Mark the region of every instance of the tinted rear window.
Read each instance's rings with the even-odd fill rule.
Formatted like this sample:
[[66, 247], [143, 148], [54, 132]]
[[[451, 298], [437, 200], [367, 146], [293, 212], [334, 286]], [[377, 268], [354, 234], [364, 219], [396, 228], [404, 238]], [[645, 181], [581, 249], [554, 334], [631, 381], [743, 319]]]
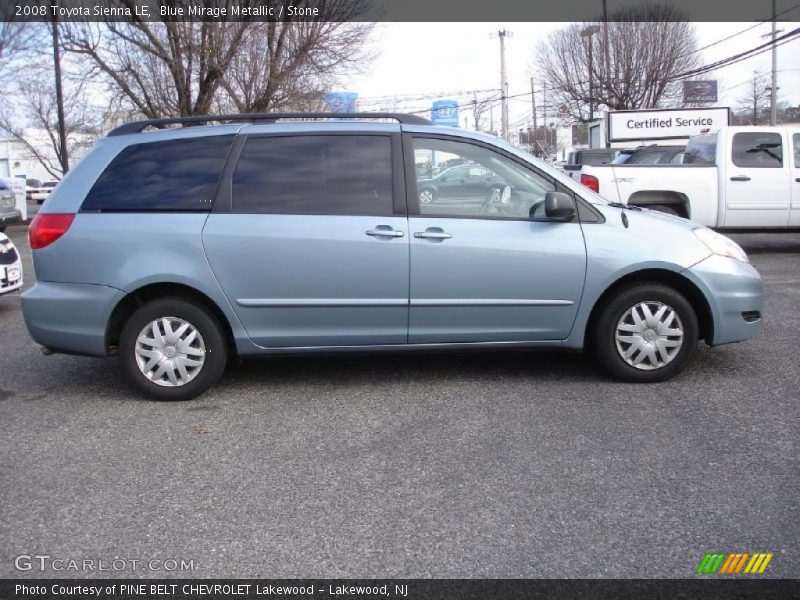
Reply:
[[594, 166], [606, 164], [610, 164], [613, 159], [613, 152], [603, 152], [601, 153], [584, 153], [581, 158], [581, 164], [585, 165]]
[[95, 183], [82, 205], [82, 210], [91, 211], [207, 211], [211, 208], [218, 180], [223, 168], [234, 136], [211, 136], [132, 145], [126, 148], [116, 156]]
[[256, 137], [248, 139], [243, 149], [233, 177], [233, 211], [241, 213], [361, 215], [391, 215], [393, 211], [392, 188], [391, 138], [387, 136], [330, 135], [326, 136]]

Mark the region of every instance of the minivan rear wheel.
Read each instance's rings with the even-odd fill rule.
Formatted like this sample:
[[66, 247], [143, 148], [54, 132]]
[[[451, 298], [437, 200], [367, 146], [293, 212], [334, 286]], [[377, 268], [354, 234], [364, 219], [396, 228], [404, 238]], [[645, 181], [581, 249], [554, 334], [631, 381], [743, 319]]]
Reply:
[[202, 394], [216, 382], [224, 371], [227, 359], [227, 348], [223, 331], [216, 319], [201, 305], [191, 300], [180, 298], [161, 298], [147, 303], [135, 311], [124, 325], [120, 336], [119, 349], [125, 374], [132, 385], [139, 391], [156, 400], [187, 400]]
[[638, 383], [656, 382], [667, 380], [683, 369], [695, 351], [699, 337], [699, 328], [696, 315], [691, 305], [679, 292], [665, 285], [653, 282], [632, 285], [618, 291], [599, 310], [591, 335], [595, 356], [603, 368], [613, 376], [626, 381]]

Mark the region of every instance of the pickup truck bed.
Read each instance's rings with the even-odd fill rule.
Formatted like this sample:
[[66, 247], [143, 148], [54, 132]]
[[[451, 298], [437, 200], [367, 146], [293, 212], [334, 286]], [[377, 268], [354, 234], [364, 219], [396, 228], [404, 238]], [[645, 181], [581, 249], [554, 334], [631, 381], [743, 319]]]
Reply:
[[704, 133], [692, 137], [687, 145], [682, 165], [640, 165], [634, 164], [583, 166], [579, 181], [611, 201], [652, 208], [691, 219], [701, 225], [726, 230], [795, 230], [800, 228], [800, 126], [781, 126], [777, 127], [727, 127], [713, 133]]

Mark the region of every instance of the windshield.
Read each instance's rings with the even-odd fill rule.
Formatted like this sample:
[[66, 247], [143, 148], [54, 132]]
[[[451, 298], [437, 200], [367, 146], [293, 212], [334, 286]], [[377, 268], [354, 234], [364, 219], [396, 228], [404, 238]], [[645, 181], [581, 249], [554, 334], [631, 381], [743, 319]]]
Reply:
[[621, 152], [612, 162], [613, 165], [625, 164], [631, 159], [632, 153], [630, 152]]
[[703, 134], [694, 136], [690, 138], [684, 153], [683, 164], [690, 164], [713, 165], [715, 164], [717, 141], [717, 135], [715, 134]]

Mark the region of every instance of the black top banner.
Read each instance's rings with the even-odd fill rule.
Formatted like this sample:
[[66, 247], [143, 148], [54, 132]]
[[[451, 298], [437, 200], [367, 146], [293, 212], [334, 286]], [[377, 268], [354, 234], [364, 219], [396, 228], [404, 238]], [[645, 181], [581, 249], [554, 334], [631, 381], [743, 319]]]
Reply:
[[[422, 0], [3, 0], [0, 10], [0, 21], [47, 21], [55, 19], [66, 22], [119, 21], [277, 21], [302, 20], [369, 22], [544, 22], [600, 20], [604, 4], [599, 0], [561, 0], [557, 3], [538, 0]], [[772, 3], [768, 0], [663, 0], [652, 2], [668, 9], [665, 13], [675, 19], [697, 22], [749, 22], [771, 20], [773, 13]], [[778, 0], [775, 11], [780, 21], [797, 21], [800, 17], [800, 4], [792, 0]], [[607, 0], [606, 5], [607, 14], [642, 4], [634, 0]], [[635, 21], [635, 14], [625, 18]]]
[[373, 600], [380, 598], [411, 600], [519, 600], [531, 598], [551, 600], [581, 599], [624, 600], [700, 600], [783, 600], [800, 597], [800, 580], [739, 579], [649, 580], [409, 580], [405, 579], [329, 580], [249, 580], [175, 579], [150, 580], [96, 579], [48, 579], [0, 580], [0, 597], [4, 600], [85, 600], [89, 598], [100, 600], [213, 600], [324, 599]]

